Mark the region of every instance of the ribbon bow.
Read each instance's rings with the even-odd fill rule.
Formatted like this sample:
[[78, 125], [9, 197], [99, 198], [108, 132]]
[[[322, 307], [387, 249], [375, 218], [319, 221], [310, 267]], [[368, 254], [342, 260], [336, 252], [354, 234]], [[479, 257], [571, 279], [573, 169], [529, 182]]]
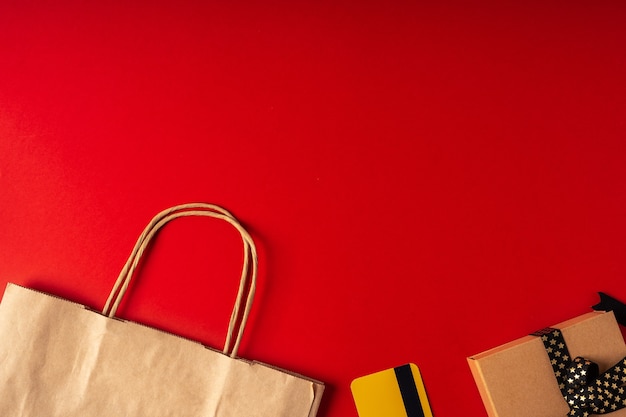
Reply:
[[599, 373], [598, 365], [582, 357], [577, 357], [572, 360], [560, 330], [552, 328], [547, 328], [532, 334], [540, 337], [548, 354], [557, 381], [562, 394], [570, 409], [569, 416], [578, 417], [587, 417], [593, 414], [606, 414], [626, 407], [626, 357], [602, 374]]

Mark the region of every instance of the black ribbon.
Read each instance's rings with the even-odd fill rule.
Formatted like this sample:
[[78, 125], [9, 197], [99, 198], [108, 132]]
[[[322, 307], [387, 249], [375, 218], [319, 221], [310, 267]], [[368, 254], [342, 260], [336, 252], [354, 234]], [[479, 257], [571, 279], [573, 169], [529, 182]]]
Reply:
[[599, 292], [600, 302], [592, 306], [593, 309], [599, 311], [613, 311], [617, 322], [623, 326], [626, 326], [626, 305], [620, 301], [602, 292]]
[[562, 394], [570, 409], [569, 416], [580, 417], [587, 417], [593, 414], [606, 414], [626, 407], [626, 357], [602, 374], [599, 373], [598, 365], [582, 357], [572, 359], [560, 330], [552, 328], [547, 328], [532, 334], [540, 337], [548, 354], [556, 379]]

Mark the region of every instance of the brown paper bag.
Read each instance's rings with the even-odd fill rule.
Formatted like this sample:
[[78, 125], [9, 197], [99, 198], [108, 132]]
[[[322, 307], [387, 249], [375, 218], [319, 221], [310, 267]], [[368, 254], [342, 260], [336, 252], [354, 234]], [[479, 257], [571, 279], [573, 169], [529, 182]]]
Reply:
[[[611, 417], [626, 417], [626, 395], [619, 394], [620, 388], [626, 381], [626, 346], [618, 325], [612, 312], [591, 312], [555, 325], [541, 335], [529, 335], [468, 358], [469, 365], [488, 413], [490, 417], [537, 417], [592, 416], [592, 407], [583, 408], [591, 393], [593, 401], [601, 400], [600, 408]], [[572, 364], [576, 357], [581, 357], [598, 365], [601, 375], [611, 369], [615, 370], [610, 377], [600, 377], [588, 381], [572, 391], [568, 398], [564, 398], [563, 392], [581, 376], [577, 365]], [[557, 328], [563, 341], [559, 341], [553, 334]], [[575, 370], [571, 379], [566, 373]], [[592, 392], [584, 393], [590, 387], [594, 387]], [[573, 400], [572, 406], [568, 405], [568, 399]], [[565, 346], [569, 350], [566, 358], [565, 353]], [[614, 406], [617, 411], [611, 411]]]
[[[13, 417], [292, 417], [315, 417], [324, 388], [323, 384], [261, 363], [239, 359], [236, 355], [250, 309], [255, 287], [257, 268], [256, 249], [250, 236], [231, 214], [217, 206], [201, 203], [173, 207], [158, 214], [143, 232], [111, 293], [102, 314], [75, 303], [12, 284], [7, 285], [0, 307], [0, 416]], [[117, 309], [142, 254], [157, 231], [168, 222], [181, 216], [207, 216], [227, 221], [241, 233], [244, 249], [244, 265], [239, 290], [229, 326], [224, 350], [220, 352], [186, 339], [114, 317]]]

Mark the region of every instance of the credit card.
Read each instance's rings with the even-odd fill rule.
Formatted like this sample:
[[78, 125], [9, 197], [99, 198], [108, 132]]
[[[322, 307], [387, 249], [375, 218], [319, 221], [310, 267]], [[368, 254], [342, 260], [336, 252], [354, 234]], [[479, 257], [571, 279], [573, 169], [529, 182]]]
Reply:
[[359, 417], [433, 417], [423, 382], [418, 367], [411, 363], [358, 378], [352, 381], [351, 389]]

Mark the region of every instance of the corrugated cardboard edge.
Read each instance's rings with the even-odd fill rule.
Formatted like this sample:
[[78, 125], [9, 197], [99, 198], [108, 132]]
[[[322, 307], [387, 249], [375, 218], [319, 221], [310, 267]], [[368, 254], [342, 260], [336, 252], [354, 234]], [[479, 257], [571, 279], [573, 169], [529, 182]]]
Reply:
[[[480, 364], [478, 359], [508, 349], [512, 347], [526, 342], [536, 337], [528, 335], [523, 337], [469, 357], [467, 359], [470, 370], [473, 376], [489, 417], [498, 417], [493, 400], [486, 386], [485, 381]], [[613, 312], [593, 311], [549, 327], [560, 329], [571, 326], [595, 316], [607, 314], [613, 315]]]
[[[249, 360], [243, 358], [237, 357], [236, 360], [252, 365], [256, 364], [273, 369], [280, 372], [309, 381], [312, 385], [313, 399], [308, 417], [315, 417], [318, 411], [325, 388], [325, 384], [320, 381], [271, 365], [259, 361]], [[78, 307], [86, 309], [97, 314], [103, 315], [100, 311], [94, 309], [79, 303], [71, 301], [55, 295], [23, 286], [15, 283], [8, 282], [5, 288], [5, 291], [12, 286], [16, 287], [58, 300]], [[163, 333], [194, 343], [199, 344], [205, 348], [221, 354], [222, 352], [209, 346], [204, 345], [197, 341], [180, 336], [173, 333], [139, 323], [115, 317], [110, 319], [136, 324], [158, 332]]]
[[480, 395], [483, 401], [486, 410], [489, 417], [497, 417], [495, 410], [495, 406], [493, 402], [492, 398], [489, 392], [486, 387], [485, 381], [480, 367], [480, 363], [473, 357], [468, 357], [467, 359], [470, 369], [475, 381]]
[[[502, 350], [505, 350], [509, 348], [533, 339], [535, 336], [528, 335], [488, 350], [472, 356], [468, 357], [468, 360], [479, 359], [484, 356], [487, 356]], [[592, 311], [587, 313], [565, 321], [558, 324], [546, 327], [550, 327], [560, 329], [574, 325], [578, 323], [586, 320], [594, 316], [609, 314], [613, 315], [613, 312], [596, 311]]]

